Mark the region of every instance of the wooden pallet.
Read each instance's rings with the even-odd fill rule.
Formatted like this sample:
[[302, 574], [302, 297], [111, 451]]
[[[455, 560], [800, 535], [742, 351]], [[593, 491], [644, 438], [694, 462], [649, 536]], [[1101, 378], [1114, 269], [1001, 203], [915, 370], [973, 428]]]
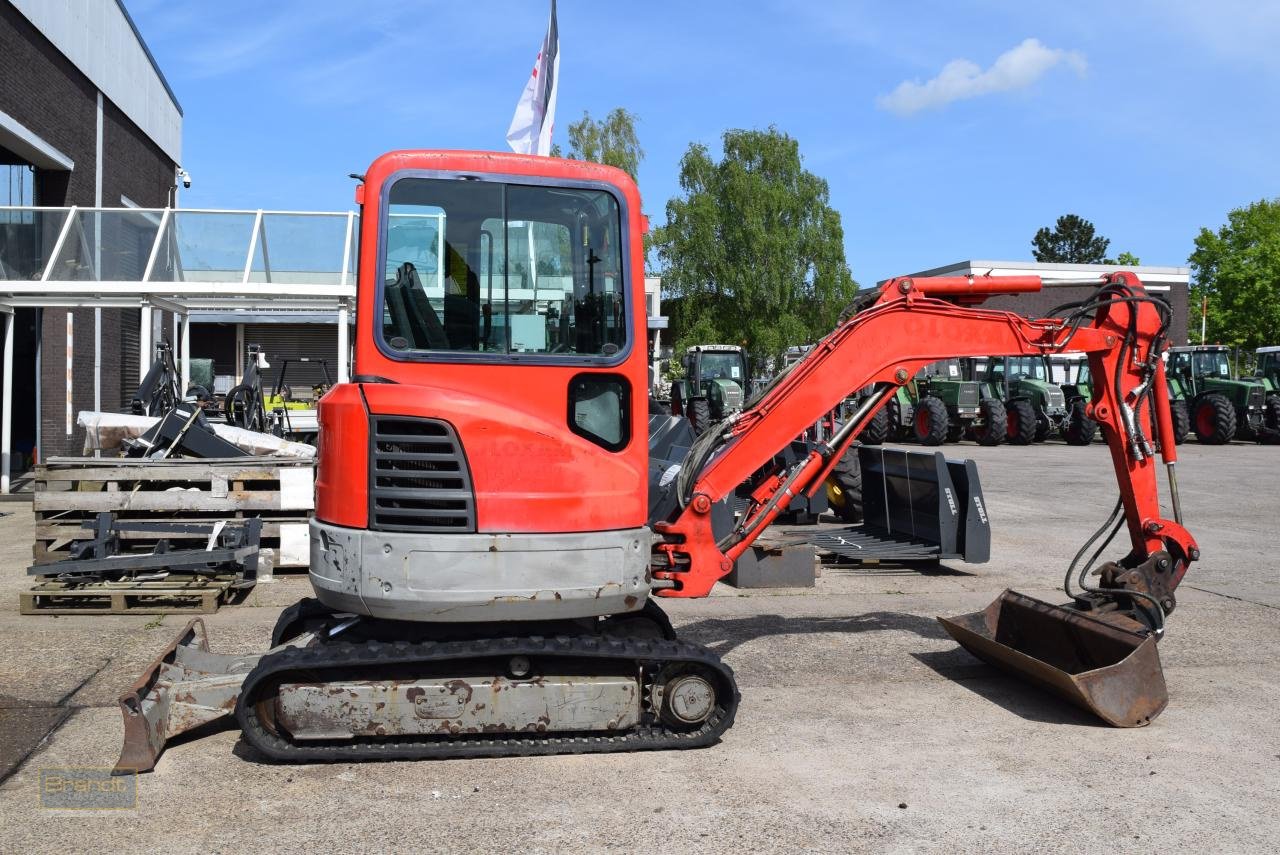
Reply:
[[35, 468], [33, 506], [37, 512], [76, 512], [88, 517], [101, 512], [163, 512], [167, 514], [186, 512], [227, 514], [272, 511], [310, 512], [314, 507], [314, 461], [259, 457], [204, 460], [180, 459], [158, 462], [139, 459], [53, 458]]
[[234, 587], [234, 579], [224, 578], [210, 580], [187, 577], [187, 581], [169, 579], [155, 582], [113, 583], [68, 583], [56, 581], [45, 581], [19, 594], [20, 615], [48, 615], [157, 614], [180, 613], [212, 614], [224, 603], [230, 602], [241, 589]]
[[[275, 567], [307, 567], [306, 526], [314, 507], [314, 461], [271, 457], [215, 459], [177, 459], [159, 462], [122, 458], [52, 458], [35, 468], [33, 506], [37, 526], [32, 559], [39, 564], [64, 558], [70, 541], [82, 536], [81, 524], [108, 510], [120, 519], [185, 522], [259, 517], [264, 521], [262, 547], [273, 549], [278, 559]], [[144, 550], [155, 540], [137, 532], [125, 537]]]

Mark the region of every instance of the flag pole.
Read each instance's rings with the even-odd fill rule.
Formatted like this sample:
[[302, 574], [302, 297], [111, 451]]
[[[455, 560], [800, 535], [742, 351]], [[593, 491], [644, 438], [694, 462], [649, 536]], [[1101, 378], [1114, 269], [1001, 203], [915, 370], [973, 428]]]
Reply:
[[524, 154], [549, 155], [554, 127], [559, 78], [559, 42], [555, 0], [551, 0], [548, 26], [528, 80], [517, 104], [506, 138], [513, 151]]

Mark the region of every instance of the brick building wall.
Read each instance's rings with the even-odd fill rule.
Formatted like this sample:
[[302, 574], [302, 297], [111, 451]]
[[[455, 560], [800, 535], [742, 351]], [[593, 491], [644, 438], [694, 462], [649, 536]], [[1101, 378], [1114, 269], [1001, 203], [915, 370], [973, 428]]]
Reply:
[[[989, 308], [1013, 311], [1028, 317], [1044, 317], [1055, 307], [1087, 298], [1096, 289], [1096, 285], [1065, 285], [1049, 284], [1039, 292], [1016, 295], [1001, 295], [988, 299], [982, 306]], [[1153, 296], [1166, 297], [1173, 311], [1169, 340], [1173, 346], [1187, 344], [1189, 291], [1186, 284], [1172, 284], [1167, 292], [1153, 291]]]
[[[0, 0], [0, 108], [74, 161], [73, 171], [37, 170], [35, 204], [50, 206], [94, 206], [98, 89], [14, 7]], [[80, 453], [84, 433], [73, 424], [77, 412], [94, 408], [94, 347], [95, 313], [94, 309], [45, 309], [39, 325], [41, 339], [40, 382], [40, 457]], [[102, 204], [108, 207], [120, 206], [123, 195], [142, 207], [164, 207], [168, 202], [176, 165], [110, 101], [103, 98], [103, 133]], [[101, 309], [99, 396], [103, 410], [125, 409], [137, 384], [138, 358], [126, 343], [137, 340], [138, 310]], [[66, 355], [68, 313], [72, 316], [72, 433], [67, 435], [66, 397], [68, 366]]]

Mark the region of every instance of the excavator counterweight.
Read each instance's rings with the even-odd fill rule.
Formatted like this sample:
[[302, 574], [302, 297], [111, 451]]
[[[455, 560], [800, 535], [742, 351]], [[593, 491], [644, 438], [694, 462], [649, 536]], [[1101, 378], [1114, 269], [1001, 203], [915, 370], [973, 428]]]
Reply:
[[[483, 152], [411, 151], [383, 155], [364, 174], [352, 381], [334, 386], [319, 403], [319, 466], [309, 574], [316, 595], [283, 612], [266, 654], [236, 658], [209, 653], [201, 625], [190, 625], [121, 699], [127, 734], [119, 769], [150, 769], [169, 737], [224, 715], [234, 715], [246, 742], [272, 761], [402, 759], [695, 748], [713, 744], [734, 721], [740, 696], [731, 670], [710, 649], [679, 639], [658, 604], [665, 597], [704, 597], [794, 497], [816, 492], [874, 414], [926, 364], [949, 357], [1084, 353], [1096, 384], [1089, 411], [1108, 443], [1120, 494], [1114, 513], [1069, 566], [1066, 605], [1048, 605], [1008, 591], [987, 610], [941, 622], [973, 654], [1070, 699], [1118, 727], [1145, 724], [1161, 711], [1167, 698], [1155, 648], [1182, 576], [1200, 554], [1177, 509], [1174, 444], [1162, 360], [1171, 313], [1128, 272], [1100, 279], [1094, 296], [1037, 320], [980, 306], [991, 294], [1035, 292], [1038, 277], [899, 277], [861, 298], [834, 331], [739, 411], [710, 425], [677, 454], [671, 441], [650, 453], [641, 203], [634, 182], [618, 169], [579, 161]], [[782, 454], [795, 438], [862, 388], [872, 390], [840, 430], [805, 454]], [[1129, 553], [1090, 572], [1121, 526], [1129, 532]], [[1163, 518], [1156, 484], [1162, 461], [1170, 480], [1175, 518]], [[750, 482], [752, 498], [740, 516], [724, 510], [736, 488]]]

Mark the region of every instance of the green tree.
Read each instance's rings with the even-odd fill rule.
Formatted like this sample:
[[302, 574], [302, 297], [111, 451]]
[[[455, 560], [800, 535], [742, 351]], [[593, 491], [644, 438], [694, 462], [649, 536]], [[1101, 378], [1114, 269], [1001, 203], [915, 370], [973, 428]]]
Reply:
[[1199, 339], [1201, 301], [1207, 298], [1207, 337], [1209, 341], [1251, 350], [1259, 346], [1280, 344], [1280, 268], [1280, 198], [1256, 202], [1244, 208], [1232, 210], [1226, 223], [1215, 232], [1203, 227], [1195, 240], [1195, 249], [1189, 259], [1193, 277], [1189, 335], [1194, 342]]
[[1054, 263], [1103, 263], [1110, 240], [1095, 235], [1095, 229], [1092, 223], [1074, 214], [1068, 214], [1058, 218], [1053, 229], [1042, 227], [1036, 233], [1032, 241], [1034, 258], [1039, 262]]
[[[593, 120], [588, 112], [584, 111], [582, 119], [568, 126], [569, 148], [568, 158], [601, 163], [622, 169], [638, 184], [638, 169], [645, 156], [639, 142], [635, 127], [639, 120], [637, 116], [623, 108], [614, 108], [602, 121]], [[646, 233], [643, 237], [646, 270], [652, 269], [651, 256], [652, 236]], [[558, 144], [553, 146], [551, 154], [556, 157], [565, 156]]]
[[703, 144], [691, 144], [680, 162], [680, 195], [667, 202], [666, 225], [656, 230], [655, 241], [662, 267], [664, 293], [673, 298], [669, 311], [679, 333], [678, 350], [695, 343], [730, 343], [744, 345], [755, 358], [778, 358], [788, 346], [816, 341], [833, 328], [858, 288], [845, 261], [841, 218], [830, 206], [827, 182], [804, 169], [797, 141], [771, 126], [768, 130], [730, 130], [723, 134], [723, 157], [717, 162]]
[[1126, 251], [1119, 254], [1116, 259], [1107, 258], [1103, 260], [1103, 264], [1108, 264], [1132, 267], [1140, 266], [1140, 259], [1135, 255]]
[[[601, 121], [593, 120], [588, 112], [584, 111], [582, 119], [568, 126], [569, 145], [568, 158], [601, 163], [619, 168], [626, 172], [638, 183], [638, 170], [645, 154], [639, 143], [635, 127], [639, 119], [632, 113], [622, 108], [615, 108]], [[557, 144], [552, 151], [553, 156], [565, 156]]]

